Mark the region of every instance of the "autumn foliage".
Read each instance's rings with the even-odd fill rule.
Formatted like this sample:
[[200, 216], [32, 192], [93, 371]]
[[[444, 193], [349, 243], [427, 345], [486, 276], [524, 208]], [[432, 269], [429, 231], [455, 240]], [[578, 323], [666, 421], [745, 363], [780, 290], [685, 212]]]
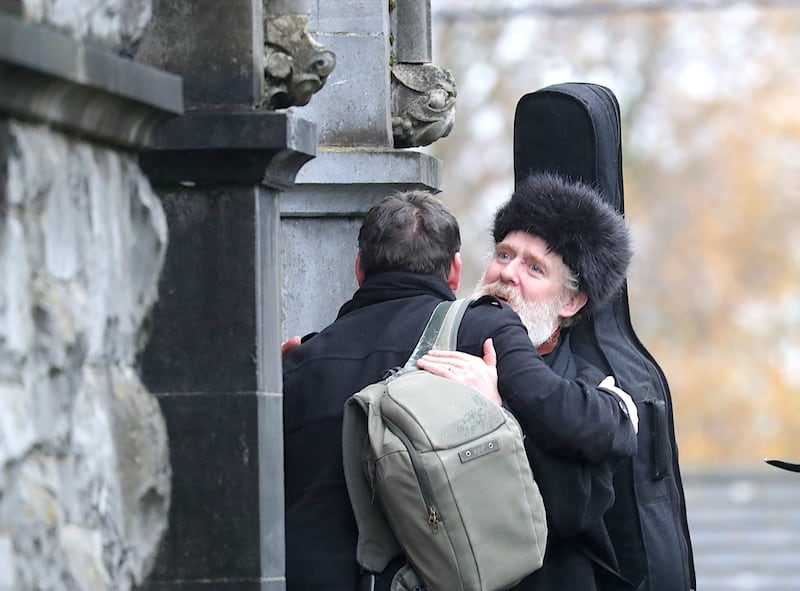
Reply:
[[458, 84], [458, 107], [455, 130], [431, 149], [443, 162], [443, 199], [454, 208], [463, 226], [466, 294], [479, 276], [490, 241], [488, 229], [493, 211], [510, 193], [513, 180], [511, 157], [514, 106], [521, 95], [552, 83], [582, 81], [604, 84], [615, 92], [622, 107], [626, 215], [633, 230], [636, 254], [628, 282], [635, 328], [667, 375], [671, 388], [682, 465], [750, 465], [770, 456], [800, 461], [800, 60], [800, 8], [758, 8], [742, 6], [722, 10], [639, 12], [582, 17], [517, 16], [503, 20], [436, 20], [436, 8], [451, 1], [434, 0], [434, 62], [452, 70]]

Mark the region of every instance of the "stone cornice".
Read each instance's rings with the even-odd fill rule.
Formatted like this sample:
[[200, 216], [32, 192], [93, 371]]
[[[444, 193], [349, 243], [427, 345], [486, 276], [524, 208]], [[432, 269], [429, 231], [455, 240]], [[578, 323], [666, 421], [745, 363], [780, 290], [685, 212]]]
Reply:
[[0, 112], [11, 116], [48, 124], [101, 142], [133, 149], [141, 149], [151, 144], [158, 126], [170, 117], [183, 113], [182, 77], [122, 57], [110, 51], [78, 41], [52, 28], [25, 23], [20, 19], [0, 14]]
[[297, 175], [294, 189], [284, 193], [280, 205], [282, 218], [303, 218], [314, 217], [337, 218], [361, 218], [368, 209], [384, 196], [395, 191], [412, 189], [436, 192], [441, 191], [440, 161], [432, 155], [412, 150], [356, 150], [329, 148], [320, 150], [315, 158], [302, 168]]
[[296, 116], [292, 112], [252, 111], [248, 112], [191, 112], [171, 120], [159, 129], [152, 148], [140, 153], [140, 164], [153, 183], [191, 185], [264, 183], [278, 187], [286, 187], [293, 184], [297, 173], [304, 164], [316, 155], [317, 140], [316, 125], [312, 122]]

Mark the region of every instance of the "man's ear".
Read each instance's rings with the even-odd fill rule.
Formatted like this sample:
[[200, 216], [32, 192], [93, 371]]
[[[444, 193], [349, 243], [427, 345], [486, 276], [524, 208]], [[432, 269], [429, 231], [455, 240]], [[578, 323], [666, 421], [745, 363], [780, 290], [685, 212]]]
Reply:
[[357, 282], [358, 286], [361, 287], [365, 280], [365, 275], [361, 261], [361, 255], [360, 250], [356, 256], [355, 263], [355, 275]]
[[588, 302], [588, 296], [582, 292], [572, 293], [566, 303], [564, 303], [559, 311], [559, 316], [562, 318], [570, 318], [576, 315]]
[[452, 291], [456, 291], [460, 284], [462, 269], [462, 260], [461, 262], [460, 252], [456, 252], [453, 258], [447, 280], [447, 282]]

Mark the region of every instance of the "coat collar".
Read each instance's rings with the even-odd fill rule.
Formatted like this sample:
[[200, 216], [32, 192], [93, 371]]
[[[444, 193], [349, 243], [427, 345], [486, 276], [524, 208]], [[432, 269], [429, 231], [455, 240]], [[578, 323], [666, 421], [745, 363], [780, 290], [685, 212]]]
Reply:
[[337, 318], [353, 311], [382, 301], [426, 295], [432, 295], [444, 300], [454, 300], [455, 296], [444, 279], [434, 275], [421, 274], [403, 271], [388, 271], [369, 276], [355, 293], [352, 299], [346, 303], [340, 308]]

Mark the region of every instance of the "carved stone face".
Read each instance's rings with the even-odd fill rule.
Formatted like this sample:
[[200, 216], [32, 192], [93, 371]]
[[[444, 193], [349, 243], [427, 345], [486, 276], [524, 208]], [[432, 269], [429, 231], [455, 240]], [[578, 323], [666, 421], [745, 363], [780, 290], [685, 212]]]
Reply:
[[400, 148], [428, 145], [439, 139], [448, 135], [453, 126], [455, 118], [456, 89], [453, 77], [449, 71], [429, 63], [422, 64], [397, 64], [392, 69], [392, 106], [394, 146]]
[[304, 15], [266, 17], [265, 67], [264, 71], [266, 84], [264, 102], [269, 109], [276, 109], [307, 105], [314, 93], [320, 90], [335, 66], [335, 55], [313, 39], [307, 31], [308, 16]]

